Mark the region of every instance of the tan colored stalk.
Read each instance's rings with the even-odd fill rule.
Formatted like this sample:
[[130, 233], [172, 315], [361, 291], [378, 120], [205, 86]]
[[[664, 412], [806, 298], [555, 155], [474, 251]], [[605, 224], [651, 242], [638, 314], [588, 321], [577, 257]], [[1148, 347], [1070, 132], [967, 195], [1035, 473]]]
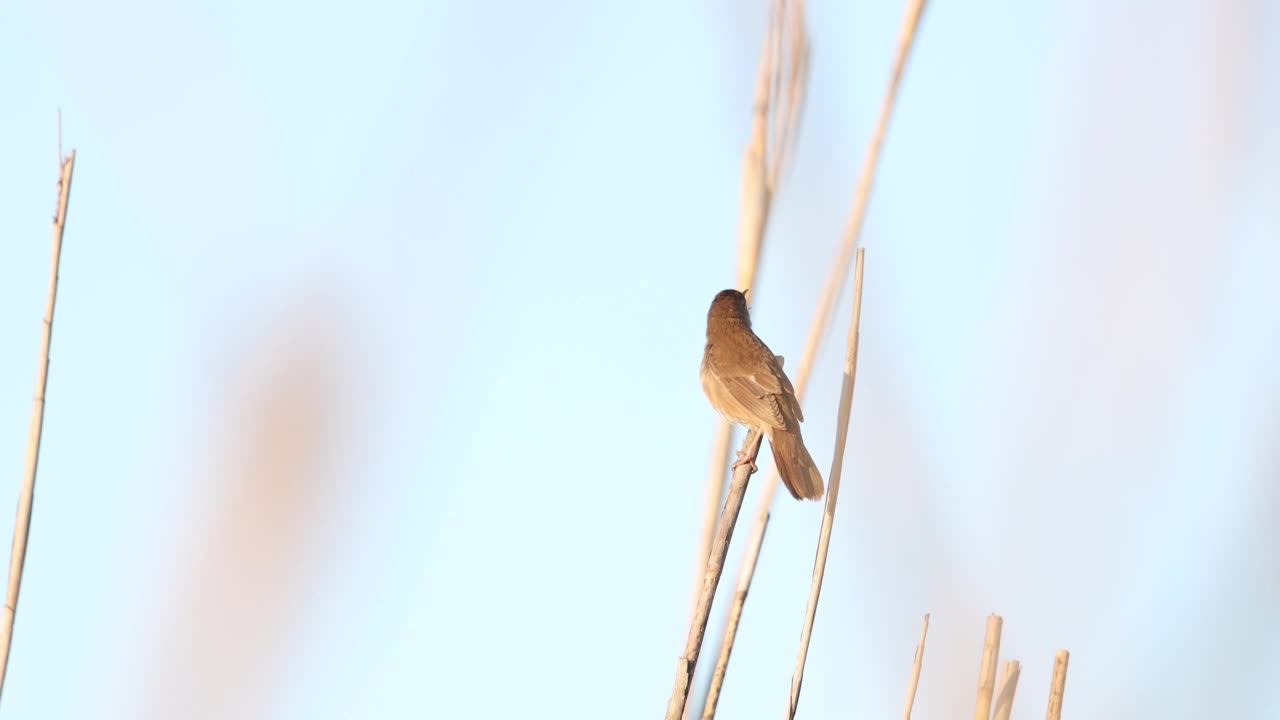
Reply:
[[729, 544], [742, 505], [751, 471], [751, 466], [757, 457], [761, 439], [758, 431], [752, 430], [747, 433], [742, 449], [751, 462], [739, 466], [734, 473], [720, 518], [704, 575], [703, 583], [690, 627], [684, 653], [678, 660], [673, 690], [667, 709], [666, 720], [681, 720], [684, 714], [695, 669], [703, 642], [715, 592], [722, 574]]
[[808, 66], [810, 51], [805, 22], [804, 0], [793, 0], [789, 5], [784, 1], [778, 13], [778, 51], [776, 57], [774, 95], [774, 137], [770, 148], [769, 175], [768, 185], [771, 192], [776, 190], [782, 172], [792, 156], [807, 90]]
[[1060, 720], [1062, 710], [1065, 688], [1066, 676], [1068, 667], [1069, 655], [1068, 650], [1060, 650], [1056, 653], [1053, 671], [1049, 701], [1046, 716], [1047, 720]]
[[913, 664], [903, 711], [903, 720], [910, 720], [922, 668], [925, 644], [929, 624], [930, 616], [927, 612], [923, 618], [920, 636], [914, 657]]
[[826, 502], [813, 569], [810, 592], [803, 625], [800, 646], [791, 685], [788, 718], [795, 718], [804, 671], [824, 575], [839, 492], [856, 376], [863, 283], [864, 249], [858, 248], [855, 261], [855, 277], [850, 325], [847, 337], [844, 373], [836, 426], [835, 446], [826, 497]]
[[1019, 661], [1011, 660], [1004, 663], [1003, 672], [1000, 688], [996, 695], [995, 703], [993, 711], [993, 720], [1010, 720], [1011, 711], [1021, 668]]
[[[841, 244], [830, 267], [821, 298], [810, 325], [803, 352], [793, 379], [797, 397], [803, 400], [810, 372], [826, 331], [854, 249], [859, 239], [881, 151], [905, 67], [925, 4], [925, 0], [907, 0], [906, 11], [899, 36], [893, 68], [882, 103], [877, 123], [871, 135], [855, 192], [853, 206]], [[770, 467], [763, 484], [756, 510], [751, 538], [763, 538], [758, 529], [768, 517], [779, 479], [776, 468]], [[746, 558], [758, 555], [760, 548], [753, 544], [746, 549], [742, 568], [746, 567]], [[732, 644], [734, 638], [726, 627], [723, 642]], [[803, 62], [807, 66], [807, 43]]]
[[[704, 703], [702, 715], [703, 720], [710, 720], [714, 718], [733, 643], [728, 640], [735, 635], [746, 598], [750, 588], [752, 577], [758, 558], [758, 552], [747, 558], [739, 574], [732, 601], [727, 617], [727, 630], [723, 640]], [[754, 532], [764, 533], [767, 528], [768, 517], [763, 525], [756, 526]], [[759, 548], [763, 543], [754, 541], [763, 539], [752, 538], [751, 546]]]
[[717, 414], [712, 450], [706, 481], [701, 526], [695, 560], [695, 568], [689, 609], [690, 617], [694, 613], [700, 593], [702, 579], [714, 535], [718, 510], [721, 506], [725, 485], [724, 479], [730, 456], [733, 427]]
[[60, 257], [69, 201], [75, 154], [73, 150], [61, 160], [57, 211], [53, 219], [51, 265], [45, 314], [43, 319], [41, 342], [22, 484], [16, 516], [6, 599], [0, 622], [0, 693], [2, 693], [11, 649], [14, 627], [32, 515], [36, 477], [44, 414], [52, 331], [57, 290]]
[[1002, 626], [1002, 617], [992, 614], [987, 619], [977, 692], [977, 698], [974, 714], [975, 720], [990, 720], [998, 661], [1000, 641]]

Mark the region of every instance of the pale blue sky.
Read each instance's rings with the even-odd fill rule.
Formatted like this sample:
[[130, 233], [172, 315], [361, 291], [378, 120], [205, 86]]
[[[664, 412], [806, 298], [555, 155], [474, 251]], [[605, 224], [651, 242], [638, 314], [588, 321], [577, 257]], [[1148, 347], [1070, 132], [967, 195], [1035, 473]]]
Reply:
[[[79, 152], [62, 271], [35, 522], [3, 708], [4, 718], [190, 718], [655, 717], [663, 710], [685, 631], [691, 563], [713, 419], [696, 382], [706, 303], [733, 279], [740, 166], [764, 3], [421, 3], [381, 0], [371, 3], [16, 3], [0, 22], [0, 500], [17, 496], [47, 272], [59, 107], [65, 147]], [[1075, 718], [1278, 717], [1280, 462], [1280, 324], [1276, 323], [1280, 169], [1280, 16], [1274, 3], [1187, 3], [937, 3], [926, 13], [868, 216], [862, 350], [841, 508], [801, 704], [803, 718], [884, 717], [898, 713], [922, 612], [935, 613], [916, 717], [951, 717], [971, 706], [985, 614], [1005, 615], [1004, 655], [1024, 663], [1015, 719], [1042, 715], [1054, 649], [1073, 650], [1065, 710]], [[899, 25], [898, 3], [809, 3], [813, 77], [797, 154], [778, 201], [753, 298], [756, 328], [776, 352], [795, 358], [840, 233]], [[771, 717], [785, 706], [821, 509], [782, 497], [777, 504], [721, 705], [721, 718]], [[834, 336], [818, 361], [806, 404], [805, 438], [822, 467], [830, 463], [844, 339]], [[246, 448], [287, 446], [314, 421], [320, 426], [316, 464], [293, 480]], [[299, 417], [258, 426], [243, 417], [278, 390]]]

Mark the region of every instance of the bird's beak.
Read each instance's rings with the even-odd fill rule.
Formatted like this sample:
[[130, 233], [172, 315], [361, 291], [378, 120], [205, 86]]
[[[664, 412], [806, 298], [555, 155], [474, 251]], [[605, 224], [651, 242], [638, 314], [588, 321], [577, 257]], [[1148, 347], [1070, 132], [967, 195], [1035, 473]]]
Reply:
[[744, 299], [745, 298], [749, 291], [749, 288], [743, 290], [742, 293], [744, 295]]

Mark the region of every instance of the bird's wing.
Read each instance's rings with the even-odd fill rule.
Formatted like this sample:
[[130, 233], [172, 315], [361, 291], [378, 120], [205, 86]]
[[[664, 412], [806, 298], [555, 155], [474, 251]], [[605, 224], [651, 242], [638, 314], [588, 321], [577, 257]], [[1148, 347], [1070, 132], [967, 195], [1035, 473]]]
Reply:
[[771, 363], [744, 363], [724, 362], [722, 355], [710, 347], [707, 366], [720, 387], [718, 397], [728, 415], [739, 419], [744, 424], [786, 428], [786, 418], [778, 397], [783, 388]]
[[721, 383], [728, 396], [727, 400], [736, 406], [736, 410], [745, 411], [747, 416], [773, 427], [786, 427], [785, 415], [779, 404], [779, 394], [767, 390], [768, 380], [761, 382], [762, 378], [754, 375], [746, 376], [720, 377]]
[[799, 422], [804, 420], [803, 414], [792, 384], [783, 369], [784, 359], [782, 355], [775, 355], [776, 363], [775, 373], [779, 379], [782, 390], [783, 400], [790, 408]]

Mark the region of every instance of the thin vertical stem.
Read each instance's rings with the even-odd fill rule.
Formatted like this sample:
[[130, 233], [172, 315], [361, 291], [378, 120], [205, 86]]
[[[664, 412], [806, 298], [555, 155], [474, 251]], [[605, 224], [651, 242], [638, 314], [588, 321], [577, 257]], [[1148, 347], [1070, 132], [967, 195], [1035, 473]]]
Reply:
[[790, 690], [788, 718], [795, 718], [806, 661], [827, 560], [839, 492], [856, 376], [863, 283], [864, 249], [858, 248], [856, 256], [852, 314], [847, 339], [844, 372], [836, 429], [837, 433], [823, 519], [821, 527], [798, 656]]
[[717, 417], [704, 495], [702, 519], [698, 548], [695, 557], [695, 575], [690, 600], [690, 617], [694, 613], [701, 589], [701, 583], [716, 528], [716, 519], [723, 500], [725, 485], [724, 477], [730, 454], [732, 435], [732, 426], [722, 418]]
[[59, 264], [70, 194], [75, 155], [73, 150], [61, 162], [58, 185], [59, 191], [57, 210], [53, 220], [51, 262], [46, 308], [43, 320], [40, 351], [27, 446], [25, 455], [23, 479], [17, 509], [5, 605], [0, 620], [0, 695], [3, 691], [4, 681], [7, 671], [31, 521], [36, 477], [43, 423], [53, 322], [58, 282]]
[[903, 713], [903, 720], [910, 720], [922, 667], [927, 633], [930, 619], [930, 615], [926, 613], [923, 618], [920, 636], [914, 657], [912, 670], [906, 696]]
[[985, 636], [981, 662], [974, 716], [975, 720], [990, 720], [999, 652], [1002, 623], [1002, 617], [993, 614], [987, 617]]
[[1047, 720], [1060, 720], [1062, 711], [1069, 658], [1069, 651], [1060, 649], [1055, 656], [1049, 701], [1046, 716]]
[[1017, 660], [1010, 660], [1004, 664], [1000, 688], [997, 693], [993, 710], [993, 720], [1010, 720], [1012, 706], [1020, 674], [1021, 665]]

